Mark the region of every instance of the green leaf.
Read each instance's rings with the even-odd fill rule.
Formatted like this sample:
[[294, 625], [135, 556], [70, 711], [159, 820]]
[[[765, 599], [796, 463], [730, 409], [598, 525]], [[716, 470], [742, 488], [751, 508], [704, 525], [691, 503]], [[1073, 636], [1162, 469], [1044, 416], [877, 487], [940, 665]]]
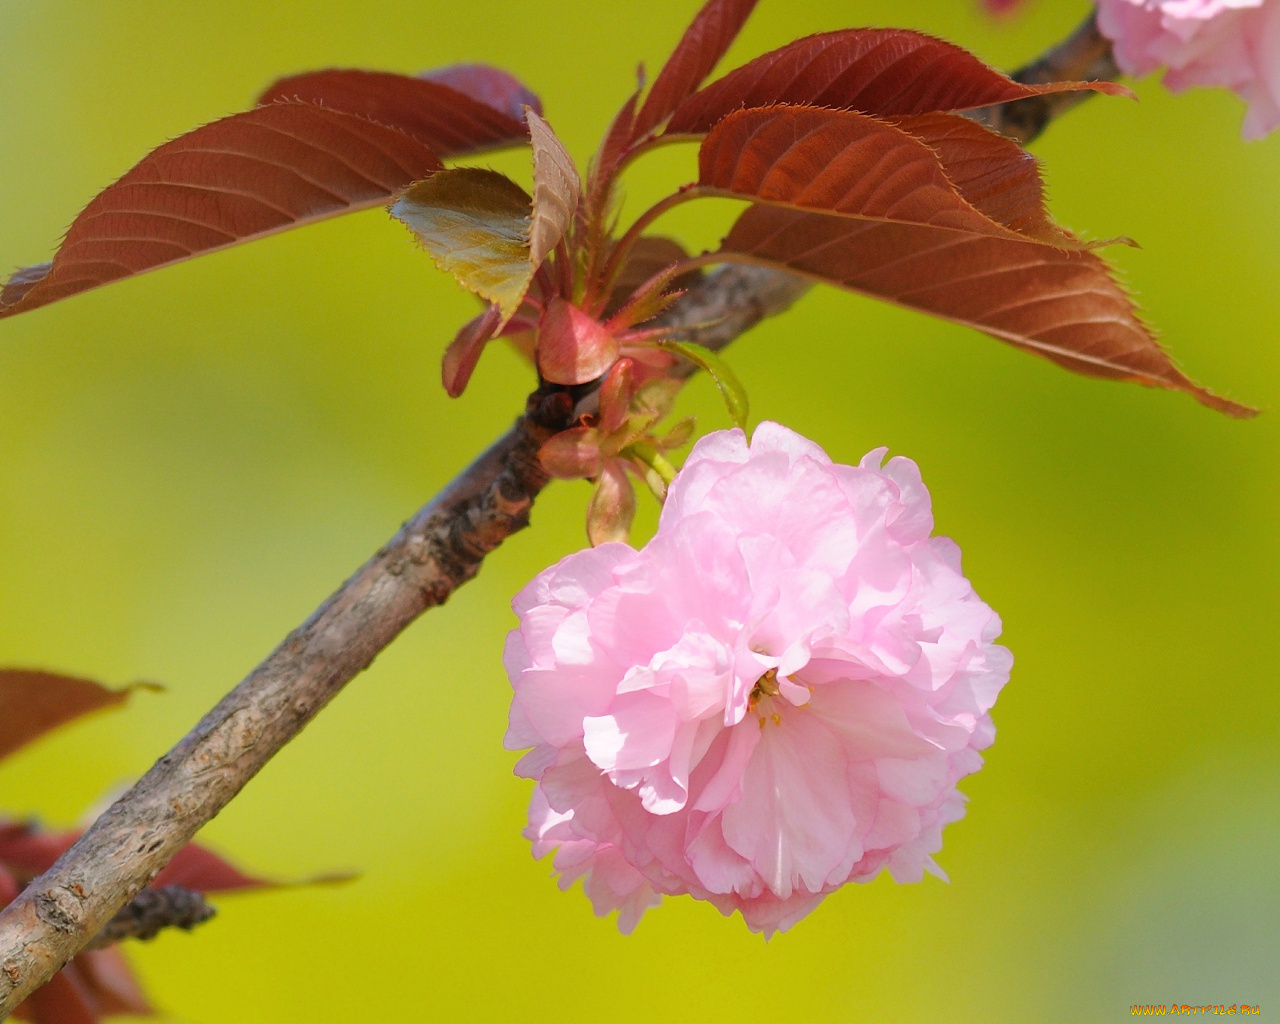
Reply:
[[497, 172], [479, 168], [445, 169], [408, 187], [389, 208], [392, 216], [406, 224], [441, 269], [453, 275], [463, 286], [499, 307], [504, 324], [520, 306], [533, 274], [529, 237], [532, 202], [528, 194], [509, 178]]
[[707, 348], [691, 343], [666, 340], [658, 343], [661, 348], [676, 353], [704, 370], [712, 377], [721, 393], [727, 409], [735, 424], [745, 432], [749, 410], [749, 401], [745, 389], [736, 375], [719, 355]]

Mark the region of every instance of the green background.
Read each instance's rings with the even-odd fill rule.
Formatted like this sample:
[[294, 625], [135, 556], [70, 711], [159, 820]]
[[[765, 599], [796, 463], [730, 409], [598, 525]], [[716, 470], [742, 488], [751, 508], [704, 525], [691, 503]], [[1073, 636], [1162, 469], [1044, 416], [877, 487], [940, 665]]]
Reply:
[[[821, 290], [729, 350], [759, 416], [786, 422], [846, 462], [881, 444], [917, 460], [933, 493], [939, 530], [958, 539], [977, 591], [1002, 614], [1017, 665], [994, 713], [999, 735], [938, 858], [952, 880], [846, 887], [796, 928], [767, 943], [703, 904], [671, 899], [625, 938], [576, 891], [561, 894], [519, 836], [529, 791], [501, 746], [509, 690], [499, 658], [512, 594], [537, 571], [582, 544], [586, 483], [556, 484], [537, 504], [534, 526], [492, 556], [478, 579], [407, 632], [201, 835], [247, 868], [283, 877], [354, 867], [357, 883], [223, 899], [217, 923], [130, 952], [154, 1000], [182, 1022], [494, 1020], [1105, 1021], [1128, 1017], [1131, 1003], [1258, 1004], [1272, 1017], [1280, 1000], [1280, 772], [1276, 698], [1279, 412], [1236, 423], [1178, 395], [1078, 378], [981, 335], [834, 290]], [[146, 767], [514, 416], [531, 382], [527, 368], [495, 346], [460, 401], [438, 386], [441, 350], [475, 305], [432, 267], [401, 228], [376, 211], [325, 223], [96, 291], [0, 325], [0, 664], [62, 669], [119, 684], [145, 677], [170, 687], [30, 748], [0, 769], [0, 807], [63, 825]], [[584, 162], [643, 59], [654, 70], [695, 10], [691, 0], [425, 3], [0, 1], [0, 265], [41, 262], [78, 209], [156, 143], [245, 105], [274, 76], [329, 64], [411, 71], [464, 59], [509, 67], [543, 95], [548, 118]], [[1141, 103], [1095, 98], [1038, 142], [1058, 219], [1094, 237], [1133, 235], [1145, 248], [1112, 250], [1122, 274], [1188, 373], [1229, 396], [1273, 409], [1280, 397], [1280, 136], [1247, 146], [1238, 137], [1243, 105], [1220, 91], [1170, 97], [1153, 78], [1138, 84]], [[730, 57], [737, 62], [808, 32], [862, 24], [905, 24], [950, 37], [1004, 67], [1017, 65], [1067, 33], [1087, 5], [1040, 2], [1015, 22], [988, 22], [967, 0], [764, 1]], [[643, 162], [628, 184], [631, 211], [692, 176], [693, 150], [684, 147]], [[681, 400], [706, 431], [726, 424], [712, 387], [702, 379]], [[724, 229], [724, 209], [670, 221], [706, 246]], [[481, 161], [524, 177], [526, 155]]]

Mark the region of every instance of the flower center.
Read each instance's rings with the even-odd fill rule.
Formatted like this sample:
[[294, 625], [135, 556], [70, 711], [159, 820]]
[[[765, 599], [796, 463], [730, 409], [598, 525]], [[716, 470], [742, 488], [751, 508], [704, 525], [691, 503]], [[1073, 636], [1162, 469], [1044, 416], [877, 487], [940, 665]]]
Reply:
[[780, 690], [778, 686], [777, 673], [776, 668], [771, 668], [757, 681], [748, 697], [748, 711], [757, 715], [760, 727], [763, 731], [768, 721], [772, 721], [775, 726], [781, 724], [781, 716], [773, 707], [772, 700], [764, 707], [759, 707], [762, 700], [779, 696]]

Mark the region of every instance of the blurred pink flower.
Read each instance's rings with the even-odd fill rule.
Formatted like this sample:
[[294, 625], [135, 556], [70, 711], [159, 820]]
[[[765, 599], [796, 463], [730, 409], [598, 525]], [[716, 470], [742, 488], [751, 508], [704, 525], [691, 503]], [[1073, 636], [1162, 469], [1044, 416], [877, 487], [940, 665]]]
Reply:
[[1167, 87], [1177, 92], [1193, 86], [1219, 86], [1235, 90], [1249, 105], [1242, 133], [1247, 139], [1260, 138], [1280, 125], [1280, 0], [1099, 0], [1097, 17], [1100, 31], [1112, 40], [1117, 63], [1126, 74], [1143, 75], [1162, 67], [1168, 68], [1163, 80]]
[[960, 573], [958, 549], [949, 539], [932, 537], [930, 501], [914, 462], [875, 450], [854, 467], [834, 464], [819, 447], [778, 424], [763, 423], [749, 445], [741, 430], [716, 432], [699, 441], [669, 491], [656, 535], [640, 552], [618, 542], [575, 553], [536, 577], [513, 601], [521, 625], [509, 635], [504, 658], [515, 691], [506, 743], [512, 749], [534, 748], [517, 764], [517, 773], [537, 780], [527, 832], [539, 857], [553, 849], [563, 888], [580, 876], [598, 914], [617, 910], [624, 933], [663, 895], [690, 893], [768, 934], [791, 926], [844, 882], [869, 880], [885, 868], [900, 882], [940, 872], [930, 855], [940, 849], [942, 826], [964, 814], [957, 781], [977, 769], [994, 733], [988, 713], [1012, 665], [1009, 651], [994, 644], [1001, 622]]

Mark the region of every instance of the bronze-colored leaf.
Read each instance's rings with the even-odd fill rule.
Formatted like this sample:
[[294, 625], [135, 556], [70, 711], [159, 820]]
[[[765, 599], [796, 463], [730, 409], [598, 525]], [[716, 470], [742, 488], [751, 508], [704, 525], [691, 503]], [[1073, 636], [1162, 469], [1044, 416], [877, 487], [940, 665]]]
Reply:
[[699, 158], [702, 184], [763, 203], [744, 211], [722, 244], [724, 254], [780, 266], [973, 327], [1081, 373], [1188, 392], [1209, 407], [1240, 417], [1253, 411], [1214, 395], [1185, 378], [1163, 351], [1104, 262], [1093, 252], [1044, 243], [994, 220], [966, 200], [953, 184], [933, 149], [894, 126], [851, 111], [783, 107], [739, 112], [725, 119], [706, 139]]
[[533, 107], [538, 100], [507, 73], [480, 65], [465, 65], [417, 76], [352, 69], [328, 69], [293, 75], [276, 81], [257, 99], [259, 105], [287, 102], [302, 102], [357, 116], [396, 129], [421, 141], [441, 158], [490, 150], [528, 142], [520, 106], [513, 112], [503, 107], [518, 95]]
[[576, 213], [581, 192], [581, 181], [571, 158], [548, 124], [536, 112], [529, 110], [527, 117], [533, 153], [533, 171], [534, 189], [529, 237], [531, 270], [535, 271], [570, 229]]
[[352, 114], [301, 103], [275, 103], [210, 123], [157, 148], [118, 181], [99, 194], [73, 222], [52, 264], [16, 272], [0, 293], [0, 317], [15, 315], [106, 283], [322, 219], [386, 203], [397, 191], [441, 167], [436, 153], [418, 138]]
[[709, 0], [699, 12], [662, 68], [634, 121], [631, 134], [632, 139], [638, 139], [660, 125], [702, 82], [724, 55], [756, 5], [757, 0]]
[[0, 759], [55, 728], [94, 711], [122, 704], [129, 696], [132, 689], [112, 690], [92, 680], [43, 671], [19, 669], [0, 669]]
[[529, 240], [531, 198], [517, 184], [498, 172], [479, 168], [459, 168], [442, 171], [405, 189], [390, 207], [391, 215], [406, 224], [442, 270], [452, 274], [462, 285], [499, 307], [504, 322], [514, 315], [524, 296], [532, 275]]
[[988, 129], [969, 118], [954, 114], [936, 113], [888, 119], [891, 123], [929, 146], [936, 154], [948, 178], [963, 198], [990, 219], [1027, 237], [1063, 248], [1077, 249], [1098, 247], [1082, 241], [1054, 222], [1048, 214], [1038, 160], [1015, 141]]
[[1018, 84], [958, 46], [921, 33], [899, 29], [856, 28], [806, 37], [766, 54], [733, 71], [679, 104], [666, 129], [668, 134], [702, 134], [734, 110], [783, 104], [800, 104], [860, 111], [881, 116], [899, 116], [971, 109], [1054, 92], [1086, 90], [1128, 95], [1128, 90], [1113, 83], [1060, 82], [1041, 85]]

